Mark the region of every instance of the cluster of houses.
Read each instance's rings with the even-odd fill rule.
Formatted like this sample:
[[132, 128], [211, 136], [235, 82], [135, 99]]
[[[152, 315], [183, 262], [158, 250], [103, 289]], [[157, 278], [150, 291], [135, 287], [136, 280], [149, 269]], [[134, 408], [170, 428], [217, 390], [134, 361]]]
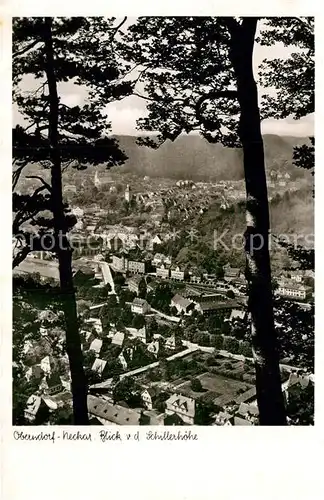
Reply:
[[[101, 320], [98, 318], [89, 318], [85, 321], [89, 326], [88, 330], [82, 330], [80, 334], [84, 335], [86, 344], [83, 348], [84, 351], [93, 352], [95, 356], [91, 370], [102, 377], [109, 376], [107, 372], [107, 361], [106, 352], [103, 351], [104, 338], [110, 339], [111, 346], [117, 348], [116, 355], [124, 372], [130, 368], [131, 362], [140, 344], [144, 347], [146, 352], [151, 354], [153, 359], [158, 359], [162, 347], [167, 351], [174, 352], [179, 345], [179, 340], [173, 335], [166, 338], [157, 333], [149, 335], [145, 325], [141, 328], [125, 327], [124, 331], [119, 331], [114, 328], [104, 336]], [[132, 307], [133, 312], [140, 314], [145, 314], [145, 309], [143, 312], [142, 305], [143, 299], [135, 298]], [[138, 302], [140, 309], [135, 309]]]
[[66, 359], [66, 369], [62, 371], [62, 366], [59, 371], [51, 356], [45, 356], [39, 363], [27, 368], [25, 373], [26, 381], [30, 381], [32, 379], [38, 383], [38, 388], [27, 400], [24, 413], [25, 419], [29, 422], [34, 422], [40, 410], [55, 410], [61, 407], [65, 404], [72, 405], [71, 382], [70, 378], [68, 361]]
[[[144, 345], [147, 352], [152, 354], [154, 358], [158, 358], [162, 342], [165, 349], [172, 351], [176, 349], [177, 343], [174, 336], [163, 340], [159, 334], [155, 334], [149, 338], [146, 327], [137, 329], [129, 327], [122, 331], [113, 330], [104, 337], [101, 320], [97, 318], [87, 318], [85, 322], [85, 328], [80, 332], [84, 340], [82, 346], [83, 352], [94, 353], [94, 360], [90, 370], [98, 375], [104, 376], [107, 363], [107, 359], [102, 350], [105, 337], [110, 338], [111, 346], [117, 348], [118, 358], [123, 371], [127, 370], [138, 346], [137, 341]], [[71, 384], [67, 355], [62, 354], [59, 358], [51, 355], [42, 356], [31, 366], [26, 366], [25, 378], [27, 382], [33, 378], [38, 380], [38, 390], [27, 399], [24, 415], [27, 422], [34, 423], [41, 414], [50, 413], [67, 404], [72, 405]], [[34, 353], [35, 347], [32, 341], [26, 341], [24, 348], [27, 355], [29, 351]], [[66, 366], [62, 373], [62, 365]]]
[[[37, 388], [33, 394], [27, 400], [24, 413], [25, 419], [29, 422], [34, 422], [39, 412], [44, 413], [58, 409], [66, 404], [71, 405], [72, 403], [70, 370], [68, 356], [63, 350], [64, 334], [61, 328], [54, 326], [58, 319], [58, 315], [49, 309], [40, 312], [38, 316], [40, 340], [25, 340], [23, 347], [24, 359], [24, 375], [27, 382], [32, 382], [34, 387], [36, 383]], [[53, 345], [55, 345], [55, 354], [54, 356]]]
[[[197, 403], [195, 399], [178, 392], [166, 393], [163, 412], [155, 408], [161, 391], [157, 386], [145, 387], [140, 392], [142, 404], [140, 408], [129, 408], [123, 404], [115, 404], [112, 397], [112, 391], [108, 391], [104, 398], [90, 393], [88, 397], [88, 411], [91, 424], [102, 425], [195, 425], [196, 419]], [[253, 387], [233, 400], [232, 396], [222, 401], [216, 400], [218, 407], [223, 406], [213, 414], [212, 425], [220, 426], [247, 425], [258, 425], [258, 410], [256, 398], [256, 389]], [[25, 419], [31, 423], [35, 423], [41, 414], [49, 414], [67, 403], [71, 406], [71, 394], [67, 392], [63, 393], [63, 397], [56, 398], [58, 391], [62, 391], [62, 386], [58, 378], [54, 376], [50, 378], [50, 390], [31, 395], [26, 403], [25, 412]], [[282, 388], [285, 401], [288, 402], [292, 392], [301, 391], [315, 382], [312, 375], [299, 374], [292, 372], [287, 381], [283, 383]]]
[[286, 187], [286, 186], [289, 181], [291, 177], [289, 173], [288, 172], [284, 173], [280, 171], [276, 170], [271, 170], [270, 173], [270, 177], [268, 182], [268, 186], [272, 188], [281, 187]]
[[[90, 419], [96, 419], [98, 424], [105, 425], [195, 425], [196, 421], [197, 403], [195, 399], [175, 391], [164, 399], [164, 411], [162, 412], [156, 409], [156, 404], [160, 393], [158, 387], [143, 387], [141, 393], [142, 408], [130, 409], [123, 406], [114, 404], [111, 396], [106, 396], [104, 400], [97, 396], [88, 395], [88, 407]], [[258, 425], [259, 412], [256, 400], [256, 391], [254, 387], [228, 403], [224, 403], [223, 408], [216, 411], [212, 416], [212, 425], [220, 426], [251, 425]], [[293, 391], [301, 391], [314, 382], [311, 376], [291, 373], [288, 380], [284, 383], [282, 388], [285, 400], [287, 403]]]

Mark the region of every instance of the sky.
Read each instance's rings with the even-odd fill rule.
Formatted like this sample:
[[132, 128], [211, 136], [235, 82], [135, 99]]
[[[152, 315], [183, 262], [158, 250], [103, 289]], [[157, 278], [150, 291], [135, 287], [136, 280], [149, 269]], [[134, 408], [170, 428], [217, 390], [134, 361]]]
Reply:
[[[112, 124], [112, 133], [118, 135], [135, 135], [139, 133], [136, 129], [136, 120], [142, 117], [146, 116], [146, 104], [144, 100], [135, 96], [130, 96], [118, 102], [112, 103], [107, 106], [108, 117]], [[267, 119], [262, 122], [262, 132], [265, 134], [270, 134], [296, 136], [307, 136], [314, 135], [314, 114], [305, 117], [297, 121], [291, 118], [280, 120]], [[292, 50], [279, 44], [271, 47], [261, 46], [256, 43], [254, 51], [254, 69], [255, 77], [257, 80], [258, 67], [265, 58], [279, 58], [288, 57]], [[62, 87], [62, 101], [69, 106], [82, 105], [86, 94], [83, 89], [69, 82]], [[15, 124], [21, 122], [17, 108], [13, 108], [13, 120]], [[31, 80], [25, 80], [24, 85], [25, 89], [29, 91], [32, 84]], [[129, 19], [129, 24], [133, 23], [135, 19]], [[259, 95], [265, 92], [260, 88]]]

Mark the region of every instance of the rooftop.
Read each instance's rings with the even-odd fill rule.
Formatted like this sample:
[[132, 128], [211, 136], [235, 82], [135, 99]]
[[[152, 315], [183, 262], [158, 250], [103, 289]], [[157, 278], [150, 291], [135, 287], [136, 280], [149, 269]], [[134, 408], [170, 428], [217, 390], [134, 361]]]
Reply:
[[151, 397], [153, 397], [157, 394], [158, 390], [154, 387], [149, 387], [145, 389], [144, 388], [143, 392], [147, 391]]
[[235, 301], [228, 301], [224, 302], [214, 301], [204, 301], [197, 300], [202, 310], [211, 310], [232, 309], [236, 307], [236, 308], [240, 305]]
[[88, 408], [88, 412], [92, 415], [103, 419], [115, 424], [120, 425], [139, 425], [140, 421], [141, 414], [135, 410], [110, 403], [92, 395], [88, 395], [87, 400]]
[[193, 303], [189, 300], [185, 298], [178, 294], [177, 294], [172, 298], [172, 302], [175, 303], [184, 308], [186, 308]]
[[106, 365], [107, 361], [97, 358], [96, 358], [93, 364], [91, 369], [96, 372], [100, 374], [102, 374]]
[[242, 310], [234, 309], [233, 309], [231, 313], [230, 319], [235, 319], [237, 318], [244, 319], [246, 312]]
[[189, 416], [194, 417], [195, 413], [195, 400], [191, 398], [189, 398], [180, 394], [173, 394], [166, 402], [167, 407], [171, 409], [172, 408], [175, 412], [179, 411], [185, 413]]
[[100, 339], [94, 339], [91, 343], [89, 349], [90, 350], [92, 350], [98, 353], [100, 352], [102, 345], [103, 341]]
[[299, 291], [306, 291], [306, 287], [302, 284], [300, 283], [296, 283], [296, 282], [289, 279], [282, 279], [278, 284], [280, 289], [280, 287], [281, 287]]
[[27, 411], [29, 414], [36, 415], [41, 404], [41, 396], [31, 395], [28, 399], [26, 404], [25, 411]]
[[139, 285], [139, 284], [143, 278], [141, 277], [143, 276], [139, 276], [135, 275], [133, 276], [128, 280], [128, 284], [131, 283], [138, 285]]
[[229, 266], [225, 266], [224, 270], [225, 276], [232, 277], [238, 277], [240, 274], [240, 269], [238, 268], [233, 268]]
[[61, 386], [62, 384], [60, 376], [58, 372], [55, 372], [48, 376], [46, 380], [48, 387], [54, 387], [59, 385]]
[[123, 345], [125, 334], [122, 332], [116, 332], [112, 338], [111, 344], [117, 345], [121, 347]]
[[252, 425], [252, 423], [244, 418], [240, 417], [235, 415], [234, 418], [234, 425]]
[[133, 305], [138, 306], [142, 306], [147, 305], [147, 301], [145, 299], [139, 298], [134, 298], [133, 302], [132, 303]]
[[258, 416], [259, 415], [259, 411], [257, 406], [252, 405], [242, 402], [238, 410], [239, 415], [244, 417], [250, 415], [254, 416]]
[[290, 373], [290, 374], [287, 386], [288, 389], [297, 384], [299, 384], [302, 388], [306, 388], [308, 385], [310, 381], [310, 378], [307, 376], [300, 376], [295, 373]]

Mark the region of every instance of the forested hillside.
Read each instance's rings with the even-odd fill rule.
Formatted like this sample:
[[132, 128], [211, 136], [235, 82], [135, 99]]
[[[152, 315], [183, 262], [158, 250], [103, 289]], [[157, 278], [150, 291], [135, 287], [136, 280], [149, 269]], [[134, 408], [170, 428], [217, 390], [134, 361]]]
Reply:
[[[219, 144], [210, 144], [198, 135], [182, 135], [175, 142], [167, 141], [157, 150], [137, 145], [135, 137], [127, 136], [119, 136], [118, 139], [122, 148], [129, 158], [121, 169], [146, 175], [162, 177], [169, 177], [177, 179], [188, 178], [195, 180], [237, 180], [243, 177], [241, 150], [237, 149], [226, 148]], [[270, 135], [265, 135], [264, 140], [267, 168], [281, 168], [299, 175], [292, 163], [292, 155], [293, 147], [300, 144], [308, 143], [308, 138]]]
[[[243, 178], [241, 150], [237, 149], [226, 148], [219, 144], [210, 144], [198, 135], [182, 135], [175, 142], [167, 141], [157, 150], [138, 145], [136, 136], [116, 136], [121, 148], [126, 154], [128, 158], [123, 166], [111, 169], [112, 171], [119, 170], [145, 176], [178, 179], [206, 180], [238, 180]], [[266, 156], [266, 169], [279, 169], [289, 172], [294, 177], [309, 175], [292, 164], [293, 146], [308, 143], [308, 138], [270, 135], [264, 135], [264, 144]], [[87, 171], [69, 170], [65, 178], [70, 180], [83, 176], [94, 175], [94, 168], [99, 168], [103, 173], [105, 166], [91, 167]], [[33, 173], [36, 167], [32, 167]], [[30, 175], [30, 168], [28, 174]]]

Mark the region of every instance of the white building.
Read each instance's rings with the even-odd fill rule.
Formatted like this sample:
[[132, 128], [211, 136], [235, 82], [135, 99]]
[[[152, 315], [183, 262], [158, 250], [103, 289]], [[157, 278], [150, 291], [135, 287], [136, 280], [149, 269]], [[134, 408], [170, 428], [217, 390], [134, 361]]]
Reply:
[[191, 398], [181, 395], [177, 394], [173, 394], [166, 402], [166, 409], [165, 411], [166, 415], [171, 415], [176, 414], [181, 418], [183, 422], [190, 425], [194, 425], [195, 411], [195, 400]]
[[47, 375], [51, 374], [51, 366], [50, 357], [48, 356], [46, 356], [41, 360], [40, 365], [40, 366], [43, 372]]
[[151, 239], [149, 243], [149, 249], [152, 250], [154, 249], [154, 245], [160, 245], [162, 243], [162, 239], [158, 236], [160, 235], [156, 235], [152, 238]]
[[131, 311], [136, 314], [140, 314], [144, 315], [150, 312], [150, 306], [146, 300], [144, 299], [139, 298], [135, 298], [132, 303], [131, 307]]
[[157, 357], [160, 349], [160, 344], [158, 340], [153, 340], [152, 342], [147, 345], [147, 351], [151, 353], [156, 357]]
[[146, 327], [144, 326], [143, 328], [139, 329], [134, 328], [130, 327], [126, 327], [126, 329], [131, 336], [140, 340], [145, 344], [146, 344], [147, 338]]
[[277, 293], [282, 296], [296, 299], [305, 300], [307, 295], [307, 290], [305, 286], [301, 284], [292, 282], [293, 281], [287, 280], [282, 280], [278, 285]]
[[171, 307], [175, 307], [177, 311], [178, 315], [179, 314], [183, 313], [187, 315], [191, 313], [195, 306], [195, 304], [190, 300], [183, 297], [178, 294], [177, 294], [172, 298], [171, 303]]
[[182, 270], [181, 270], [179, 266], [175, 267], [176, 268], [171, 269], [171, 279], [173, 279], [179, 281], [184, 281], [185, 277], [185, 272]]
[[78, 218], [82, 218], [84, 215], [84, 211], [83, 209], [79, 207], [76, 207], [71, 210], [71, 212]]
[[128, 366], [127, 362], [124, 356], [123, 352], [121, 352], [118, 357], [118, 359], [120, 362], [124, 370], [126, 370]]
[[122, 272], [127, 270], [127, 259], [123, 256], [119, 257], [115, 255], [113, 255], [112, 260], [112, 265], [114, 268], [115, 269]]
[[161, 266], [156, 268], [156, 276], [161, 278], [166, 279], [170, 277], [170, 271], [169, 267], [168, 267], [163, 263]]
[[[157, 267], [162, 265], [161, 264], [169, 265], [170, 267], [171, 263], [171, 257], [165, 255], [161, 253], [156, 253], [153, 258], [152, 263], [152, 264]], [[159, 237], [154, 237], [157, 238]]]
[[229, 321], [238, 320], [236, 319], [244, 320], [246, 315], [246, 311], [237, 309], [233, 309], [231, 312], [229, 319]]
[[291, 272], [290, 273], [290, 279], [296, 282], [297, 283], [303, 283], [304, 276], [302, 272], [298, 271], [293, 271]]
[[148, 388], [147, 388], [141, 393], [141, 397], [144, 404], [147, 410], [152, 410], [153, 408], [153, 399], [156, 394], [156, 390], [152, 387]]
[[232, 426], [233, 424], [233, 419], [232, 415], [225, 411], [222, 411], [218, 413], [215, 418], [215, 425], [222, 426]]

